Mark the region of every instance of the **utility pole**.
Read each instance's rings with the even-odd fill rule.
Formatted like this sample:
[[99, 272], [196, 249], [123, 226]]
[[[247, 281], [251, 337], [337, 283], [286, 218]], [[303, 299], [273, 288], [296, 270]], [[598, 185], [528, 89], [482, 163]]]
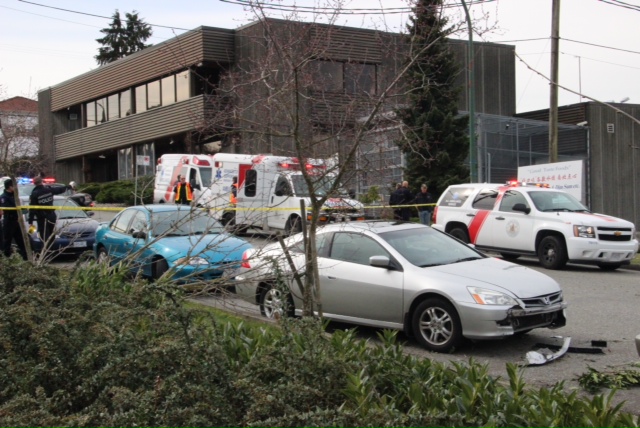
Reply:
[[469, 40], [468, 43], [468, 90], [469, 112], [469, 156], [470, 178], [471, 183], [475, 183], [478, 182], [477, 152], [476, 144], [475, 113], [475, 90], [474, 67], [474, 60], [473, 29], [468, 9], [465, 0], [461, 0], [462, 5], [464, 10], [468, 27]]
[[550, 100], [549, 119], [549, 162], [554, 163], [558, 161], [558, 94], [559, 72], [559, 28], [560, 0], [553, 0], [552, 7], [552, 23], [551, 46]]

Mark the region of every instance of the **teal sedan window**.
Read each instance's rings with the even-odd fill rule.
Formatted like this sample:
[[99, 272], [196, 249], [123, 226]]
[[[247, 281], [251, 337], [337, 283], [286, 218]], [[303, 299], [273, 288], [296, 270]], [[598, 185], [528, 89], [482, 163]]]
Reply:
[[209, 216], [207, 212], [203, 210], [193, 210], [187, 209], [183, 210], [161, 212], [157, 212], [152, 215], [151, 222], [151, 234], [154, 236], [183, 236], [209, 234], [216, 234], [224, 232], [224, 227], [216, 220]]

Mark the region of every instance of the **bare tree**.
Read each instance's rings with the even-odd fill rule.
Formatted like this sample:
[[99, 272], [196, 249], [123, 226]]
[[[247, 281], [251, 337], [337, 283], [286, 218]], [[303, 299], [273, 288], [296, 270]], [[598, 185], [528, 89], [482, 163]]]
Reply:
[[[322, 302], [317, 263], [316, 232], [324, 203], [344, 183], [354, 179], [357, 151], [378, 119], [394, 120], [387, 114], [406, 101], [407, 91], [402, 84], [407, 71], [429, 46], [409, 46], [410, 41], [399, 34], [382, 31], [359, 31], [334, 25], [341, 9], [341, 2], [334, 2], [333, 13], [323, 17], [323, 24], [298, 22], [294, 13], [286, 19], [269, 19], [259, 3], [252, 7], [258, 21], [243, 29], [237, 38], [236, 51], [242, 52], [237, 67], [224, 78], [211, 99], [213, 113], [208, 122], [211, 132], [226, 134], [225, 150], [240, 153], [270, 153], [298, 158], [302, 165], [309, 159], [333, 157], [337, 161], [322, 173], [301, 168], [310, 198], [310, 206], [301, 215], [302, 219], [309, 219], [308, 229], [304, 229], [306, 262], [303, 268], [302, 295], [304, 315], [311, 316], [315, 308], [322, 316]], [[332, 183], [331, 191], [319, 193], [318, 188], [328, 180]]]

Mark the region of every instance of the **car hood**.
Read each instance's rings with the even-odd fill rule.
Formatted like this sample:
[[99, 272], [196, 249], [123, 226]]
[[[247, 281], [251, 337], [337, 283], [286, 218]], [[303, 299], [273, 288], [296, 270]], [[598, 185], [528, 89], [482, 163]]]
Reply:
[[528, 298], [557, 292], [561, 290], [559, 284], [548, 276], [532, 269], [495, 258], [487, 258], [470, 261], [426, 268], [430, 273], [437, 272], [446, 276], [452, 276], [458, 278], [465, 278], [469, 281], [466, 285], [482, 287], [488, 286], [492, 289], [499, 291], [507, 291], [520, 298]]
[[603, 214], [595, 213], [567, 213], [561, 212], [561, 216], [569, 217], [570, 221], [574, 224], [593, 226], [629, 228], [634, 228], [634, 224], [626, 220]]
[[56, 222], [56, 228], [60, 230], [64, 230], [66, 232], [72, 232], [77, 233], [87, 231], [95, 232], [98, 227], [100, 223], [93, 219], [85, 217], [86, 218], [59, 218]]
[[174, 261], [179, 258], [187, 256], [199, 256], [207, 259], [210, 263], [233, 262], [241, 260], [244, 251], [252, 247], [248, 242], [244, 240], [225, 233], [219, 234], [195, 235], [175, 237], [167, 237], [161, 238], [150, 244], [169, 261]]

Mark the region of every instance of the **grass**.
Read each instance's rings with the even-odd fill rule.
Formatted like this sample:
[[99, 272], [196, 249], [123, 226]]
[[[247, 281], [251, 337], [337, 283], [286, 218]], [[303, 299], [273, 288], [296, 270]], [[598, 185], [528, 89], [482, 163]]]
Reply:
[[635, 258], [631, 260], [631, 264], [636, 265], [640, 265], [640, 253], [638, 253]]

